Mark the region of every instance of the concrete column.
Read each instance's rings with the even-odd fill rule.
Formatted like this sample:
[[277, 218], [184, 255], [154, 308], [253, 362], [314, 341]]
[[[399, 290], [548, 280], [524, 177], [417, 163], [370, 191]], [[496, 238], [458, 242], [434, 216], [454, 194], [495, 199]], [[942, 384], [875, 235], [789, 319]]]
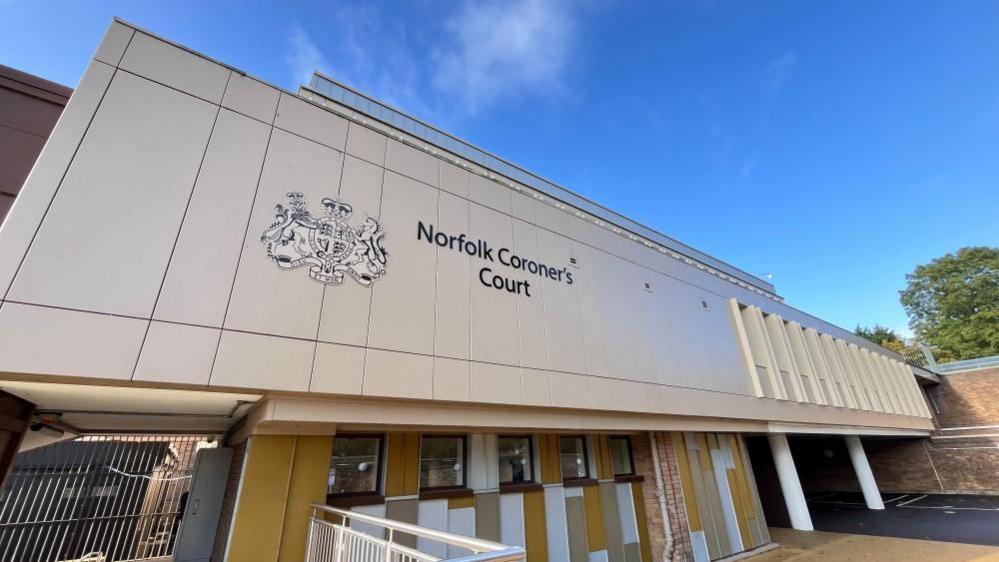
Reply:
[[778, 474], [779, 481], [793, 528], [797, 530], [814, 530], [804, 494], [802, 490], [788, 442], [785, 434], [769, 434], [768, 437], [773, 458]]
[[884, 510], [884, 505], [875, 480], [859, 437], [855, 435], [844, 435], [851, 461], [868, 508], [874, 510]]

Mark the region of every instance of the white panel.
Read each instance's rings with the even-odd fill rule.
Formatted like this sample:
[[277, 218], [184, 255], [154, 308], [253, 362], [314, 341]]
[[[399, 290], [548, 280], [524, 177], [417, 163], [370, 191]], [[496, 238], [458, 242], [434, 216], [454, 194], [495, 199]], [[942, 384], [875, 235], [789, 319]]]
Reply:
[[566, 517], [565, 490], [561, 485], [544, 487], [545, 503], [545, 511], [547, 534], [548, 561], [569, 560], [569, 550], [568, 529]]
[[278, 106], [277, 115], [274, 122], [275, 126], [317, 142], [340, 151], [345, 149], [347, 130], [347, 121], [328, 110], [292, 95], [282, 93]]
[[583, 408], [590, 408], [590, 391], [587, 383], [592, 377], [567, 373], [550, 372], [550, 390], [552, 406]]
[[315, 348], [314, 342], [237, 332], [223, 331], [210, 382], [212, 386], [257, 388], [266, 389], [301, 391], [308, 390]]
[[[131, 41], [119, 66], [123, 69], [209, 101], [215, 104], [219, 104], [223, 96], [230, 70], [214, 62], [140, 32], [136, 32]], [[174, 114], [152, 101], [147, 99], [147, 109], [157, 108], [154, 112], [169, 116]]]
[[233, 73], [226, 88], [222, 102], [222, 106], [245, 115], [269, 124], [273, 122], [275, 118], [280, 91], [249, 76]]
[[[572, 249], [569, 241], [564, 237], [542, 230], [539, 233], [540, 250], [539, 255], [540, 261], [550, 267], [565, 271], [558, 280], [539, 276], [545, 316], [546, 336], [550, 369], [570, 372], [586, 373], [587, 369], [581, 318], [577, 279], [578, 269], [571, 266]], [[573, 277], [573, 283], [569, 284], [569, 274]]]
[[[555, 322], [556, 318], [546, 313], [544, 294], [545, 286], [541, 276], [498, 263], [493, 270], [510, 279], [527, 282], [525, 294], [517, 295], [508, 295], [504, 293], [500, 298], [513, 300], [517, 310], [520, 357], [520, 364], [527, 367], [542, 369], [549, 369], [549, 354], [547, 333], [553, 331], [545, 325], [550, 322]], [[513, 244], [511, 248], [513, 255], [540, 263], [539, 229], [531, 225], [518, 220], [513, 220]], [[578, 345], [573, 351], [579, 351]]]
[[0, 372], [35, 374], [53, 374], [125, 380], [130, 379], [140, 348], [147, 322], [140, 320], [18, 304], [6, 301], [0, 309], [0, 340], [2, 347], [0, 354]]
[[[470, 258], [466, 252], [452, 250], [446, 247], [437, 247], [436, 325], [434, 353], [439, 356], [468, 359], [470, 350], [470, 284], [472, 280]], [[445, 192], [441, 192], [439, 202], [439, 220], [436, 226], [440, 230], [454, 237], [469, 232], [469, 203], [465, 200]]]
[[438, 185], [439, 167], [439, 160], [426, 153], [392, 139], [388, 139], [385, 167], [390, 170], [435, 187]]
[[511, 365], [519, 365], [518, 322], [516, 300], [523, 297], [485, 286], [481, 282], [479, 276], [482, 269], [488, 267], [495, 273], [506, 269], [496, 261], [496, 252], [503, 247], [511, 248], [513, 242], [511, 218], [479, 205], [471, 205], [469, 236], [474, 240], [481, 239], [488, 242], [492, 252], [493, 261], [473, 257], [471, 264], [472, 279], [471, 284], [471, 359]]
[[315, 392], [359, 395], [362, 391], [363, 376], [365, 357], [365, 349], [361, 347], [340, 345], [327, 343], [318, 343], [315, 354], [314, 363], [309, 390]]
[[604, 341], [603, 329], [604, 323], [601, 315], [594, 270], [595, 265], [591, 256], [592, 250], [586, 246], [574, 242], [572, 249], [572, 253], [577, 262], [577, 267], [573, 270], [580, 303], [580, 325], [584, 343], [583, 349], [588, 374], [605, 377], [608, 373], [607, 357]]
[[433, 357], [408, 353], [379, 350], [370, 348], [366, 350], [365, 373], [363, 395], [429, 399], [433, 397]]
[[493, 181], [479, 174], [473, 174], [470, 176], [469, 189], [469, 199], [472, 201], [501, 212], [505, 214], [511, 214], [512, 210], [512, 190]]
[[522, 369], [517, 367], [478, 362], [472, 361], [471, 366], [471, 401], [481, 402], [513, 404], [521, 404], [523, 400]]
[[628, 291], [640, 290], [640, 285], [629, 286], [629, 263], [609, 255], [593, 251], [593, 266], [596, 278], [601, 317], [604, 323], [603, 330], [609, 375], [618, 378], [626, 378], [638, 372], [634, 342], [630, 334], [633, 316], [629, 307], [624, 305], [631, 299], [622, 293]]
[[114, 73], [114, 68], [100, 62], [93, 62], [86, 70], [24, 183], [14, 205], [0, 225], [0, 298], [5, 296], [48, 206], [54, 197], [66, 170], [70, 164]]
[[550, 373], [546, 371], [523, 368], [523, 403], [526, 405], [551, 406]]
[[[476, 530], [475, 507], [464, 507], [466, 508], [452, 509], [448, 509], [448, 532], [469, 537], [475, 537]], [[472, 554], [472, 551], [448, 544], [447, 553], [448, 558], [457, 558], [463, 556], [468, 556]]]
[[386, 172], [381, 213], [382, 225], [386, 233], [385, 249], [389, 256], [386, 275], [373, 285], [368, 345], [374, 347], [427, 354], [432, 354], [434, 349], [434, 331], [437, 246], [417, 238], [418, 221], [437, 222], [438, 191], [394, 173]]
[[616, 484], [616, 491], [620, 515], [622, 532], [622, 541], [625, 545], [639, 542], [639, 536], [638, 526], [635, 509], [633, 492], [631, 483], [624, 482]]
[[701, 531], [691, 531], [691, 539], [694, 558], [695, 562], [708, 562], [711, 560], [706, 539], [705, 533], [702, 529]]
[[[448, 499], [420, 501], [418, 505], [418, 526], [444, 531], [448, 531]], [[447, 545], [422, 537], [417, 537], [417, 550], [441, 558], [448, 557]]]
[[386, 147], [386, 136], [363, 125], [352, 122], [348, 124], [348, 131], [346, 149], [347, 153], [377, 165], [382, 166], [384, 163]]
[[470, 363], [466, 360], [435, 357], [434, 362], [433, 397], [437, 400], [443, 400], [466, 401], [470, 399]]
[[[378, 526], [362, 522], [351, 520], [349, 526], [357, 531], [379, 538], [384, 538], [385, 533], [383, 528]], [[377, 505], [352, 507], [350, 511], [355, 511], [359, 513], [383, 518], [386, 517], [386, 504], [377, 504]]]
[[500, 542], [507, 545], [516, 546], [527, 546], [525, 541], [523, 493], [500, 494]]
[[[153, 317], [157, 319], [221, 327], [229, 297], [268, 140], [270, 129], [266, 125], [224, 109], [219, 115], [167, 271]], [[255, 240], [259, 233], [252, 233], [250, 238]]]
[[[308, 268], [282, 270], [266, 254], [266, 247], [260, 240], [261, 235], [274, 223], [276, 205], [288, 206], [287, 192], [302, 192], [312, 213], [322, 213], [321, 199], [335, 195], [341, 170], [341, 153], [280, 130], [273, 130], [245, 240], [225, 323], [226, 328], [311, 339], [316, 337], [323, 296], [323, 285], [310, 278]], [[345, 283], [355, 282], [348, 278]]]
[[588, 556], [588, 562], [608, 562], [608, 552], [605, 550], [599, 550], [601, 551], [590, 552]]
[[118, 65], [126, 49], [134, 34], [134, 29], [124, 25], [114, 20], [109, 27], [95, 53], [93, 58], [97, 60], [114, 66]]
[[733, 466], [730, 452], [714, 449], [710, 450], [714, 470], [714, 474], [720, 498], [725, 524], [726, 533], [733, 552], [741, 552], [744, 548], [739, 528], [733, 499], [726, 471]]
[[214, 121], [217, 107], [126, 73], [117, 73], [31, 247], [11, 291], [12, 300], [149, 318]]
[[[319, 339], [323, 341], [363, 346], [366, 342], [372, 290], [348, 278], [340, 286], [328, 286], [324, 288], [322, 314], [320, 320]], [[369, 216], [378, 219], [380, 215], [383, 173], [381, 168], [351, 156], [346, 156], [339, 189], [339, 196], [342, 201], [352, 206], [352, 224], [361, 225]]]
[[470, 438], [470, 455], [471, 469], [469, 473], [469, 487], [474, 490], [490, 490], [497, 489], [499, 485], [497, 437], [495, 434], [472, 434]]
[[196, 384], [207, 385], [210, 377], [220, 336], [220, 330], [187, 325], [151, 321], [135, 371], [134, 380]]
[[469, 190], [470, 172], [449, 163], [442, 161], [440, 163], [440, 188], [454, 195], [467, 199], [469, 196]]

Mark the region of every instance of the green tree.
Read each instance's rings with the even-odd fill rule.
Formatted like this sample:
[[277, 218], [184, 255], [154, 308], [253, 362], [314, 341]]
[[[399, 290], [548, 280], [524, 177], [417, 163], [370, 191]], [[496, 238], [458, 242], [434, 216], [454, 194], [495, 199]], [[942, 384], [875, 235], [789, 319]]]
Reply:
[[886, 346], [886, 342], [902, 342], [902, 337], [893, 329], [877, 324], [870, 328], [861, 326], [858, 324], [854, 331], [855, 334], [876, 344]]
[[955, 254], [947, 254], [927, 264], [918, 266], [907, 277], [907, 288], [900, 292], [901, 302], [909, 317], [910, 327], [919, 339], [959, 360], [995, 355], [999, 354], [999, 247], [970, 247], [961, 249]]

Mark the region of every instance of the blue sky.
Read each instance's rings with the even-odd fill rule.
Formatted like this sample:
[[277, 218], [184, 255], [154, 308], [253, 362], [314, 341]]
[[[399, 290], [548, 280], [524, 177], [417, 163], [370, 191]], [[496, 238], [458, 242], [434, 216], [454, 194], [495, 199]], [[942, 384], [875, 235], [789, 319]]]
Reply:
[[983, 1], [667, 2], [524, 0], [376, 2], [57, 2], [0, 0], [0, 62], [74, 87], [112, 16], [116, 15], [289, 89], [295, 89], [315, 67], [655, 228], [751, 272], [768, 275], [789, 303], [847, 328], [878, 323], [904, 331], [907, 322], [897, 295], [914, 266], [967, 245], [999, 245], [999, 3]]

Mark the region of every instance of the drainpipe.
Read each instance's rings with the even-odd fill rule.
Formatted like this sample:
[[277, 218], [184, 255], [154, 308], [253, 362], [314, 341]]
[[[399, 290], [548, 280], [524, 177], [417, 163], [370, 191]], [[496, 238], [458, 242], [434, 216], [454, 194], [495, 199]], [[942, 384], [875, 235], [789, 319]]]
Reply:
[[671, 561], [674, 545], [674, 539], [667, 511], [666, 498], [665, 499], [666, 489], [661, 468], [659, 450], [655, 433], [650, 431], [649, 436], [656, 482], [656, 495], [658, 499], [665, 532], [665, 543], [662, 561]]

